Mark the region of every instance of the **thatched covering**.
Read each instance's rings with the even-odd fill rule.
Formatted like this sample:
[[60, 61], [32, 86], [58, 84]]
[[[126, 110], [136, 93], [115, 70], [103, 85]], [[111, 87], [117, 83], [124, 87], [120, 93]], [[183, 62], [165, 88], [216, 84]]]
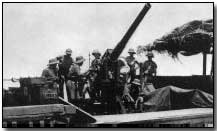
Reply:
[[210, 51], [212, 46], [213, 46], [213, 19], [203, 21], [201, 20], [195, 20], [187, 23], [181, 26], [176, 28], [171, 32], [165, 35], [161, 38], [156, 40], [152, 43], [148, 45], [144, 46], [139, 46], [138, 49], [138, 53], [148, 50], [152, 50], [156, 51], [160, 53], [167, 53], [173, 57], [177, 57], [178, 53], [180, 53], [183, 55], [188, 56], [197, 54], [202, 52], [211, 53]]

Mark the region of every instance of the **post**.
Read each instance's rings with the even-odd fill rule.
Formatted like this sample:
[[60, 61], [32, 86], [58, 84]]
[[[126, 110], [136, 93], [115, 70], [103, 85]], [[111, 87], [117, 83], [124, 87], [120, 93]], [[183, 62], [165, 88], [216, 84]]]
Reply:
[[90, 51], [88, 55], [89, 59], [89, 69], [90, 67]]
[[206, 65], [207, 61], [206, 63], [207, 59], [207, 55], [204, 51], [203, 54], [203, 75], [206, 75]]

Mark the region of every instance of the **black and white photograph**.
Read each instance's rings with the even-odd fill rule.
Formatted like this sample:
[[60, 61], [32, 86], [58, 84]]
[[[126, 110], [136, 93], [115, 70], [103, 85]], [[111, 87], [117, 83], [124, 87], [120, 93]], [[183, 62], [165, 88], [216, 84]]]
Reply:
[[63, 2], [2, 2], [2, 128], [9, 128], [133, 128], [214, 128], [214, 93], [214, 62], [214, 8], [214, 2], [187, 3], [151, 2], [120, 2], [116, 3], [106, 2]]

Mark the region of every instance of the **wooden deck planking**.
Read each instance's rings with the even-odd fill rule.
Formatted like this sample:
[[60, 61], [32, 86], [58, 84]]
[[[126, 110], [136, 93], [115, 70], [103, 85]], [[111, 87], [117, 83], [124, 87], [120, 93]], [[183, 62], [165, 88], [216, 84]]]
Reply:
[[196, 108], [192, 109], [184, 109], [180, 110], [160, 111], [156, 112], [138, 113], [114, 115], [103, 115], [95, 116], [97, 122], [93, 124], [118, 124], [137, 123], [135, 124], [141, 123], [145, 124], [146, 123], [163, 123], [168, 124], [172, 123], [173, 124], [186, 123], [186, 122], [191, 124], [192, 120], [196, 120], [192, 122], [208, 121], [212, 122], [213, 116], [213, 109], [211, 108]]
[[23, 120], [21, 119], [28, 120], [38, 120], [43, 119], [47, 117], [52, 117], [58, 114], [61, 115], [74, 114], [76, 113], [76, 109], [69, 105], [57, 104], [51, 104], [49, 105], [40, 105], [28, 106], [10, 107], [3, 107], [3, 121], [18, 120]]

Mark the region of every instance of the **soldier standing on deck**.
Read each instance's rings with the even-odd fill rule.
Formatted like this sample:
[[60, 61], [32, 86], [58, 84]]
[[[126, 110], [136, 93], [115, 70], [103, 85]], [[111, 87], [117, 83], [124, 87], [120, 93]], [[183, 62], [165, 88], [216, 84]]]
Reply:
[[99, 87], [100, 85], [97, 75], [98, 77], [101, 65], [101, 58], [100, 60], [101, 53], [97, 50], [93, 50], [92, 55], [96, 58], [91, 62], [91, 66], [90, 68], [92, 72], [91, 75], [91, 80], [90, 85], [92, 89], [91, 94], [90, 92], [91, 97], [95, 100], [100, 96], [100, 91]]
[[139, 64], [136, 60], [134, 56], [134, 54], [135, 54], [137, 53], [133, 50], [135, 49], [130, 48], [128, 52], [129, 54], [130, 55], [126, 57], [126, 60], [130, 68], [130, 72], [131, 82], [135, 79], [136, 75], [136, 67], [135, 69], [137, 63], [139, 66]]
[[[60, 87], [60, 94], [59, 94], [62, 98], [63, 96], [63, 88], [64, 82], [66, 83], [68, 79], [67, 75], [69, 71], [69, 69], [73, 62], [74, 62], [71, 56], [72, 52], [72, 51], [70, 48], [66, 49], [66, 54], [64, 56], [60, 56], [56, 58], [60, 61], [59, 68], [59, 74], [62, 81], [61, 80]], [[68, 92], [69, 92], [68, 88], [67, 91]]]
[[82, 63], [86, 60], [82, 57], [84, 56], [78, 56], [77, 58], [76, 56], [76, 61], [72, 64], [69, 70], [69, 72], [67, 76], [68, 78], [67, 85], [66, 85], [68, 90], [69, 90], [68, 94], [69, 100], [77, 99], [81, 98], [83, 94], [82, 93], [83, 88], [82, 87], [83, 83], [79, 83], [81, 82], [81, 75], [82, 77], [81, 70], [81, 66], [84, 64]]
[[148, 52], [146, 56], [148, 57], [148, 60], [144, 62], [141, 68], [142, 72], [141, 70], [142, 75], [144, 78], [143, 77], [143, 82], [148, 83], [146, 82], [151, 82], [154, 75], [155, 77], [156, 75], [157, 65], [152, 59], [154, 56], [152, 52]]
[[51, 85], [55, 88], [58, 88], [58, 82], [57, 84], [58, 76], [58, 71], [57, 64], [59, 63], [57, 59], [50, 59], [49, 62], [48, 67], [45, 69], [43, 71], [41, 76], [47, 80], [50, 81], [54, 82], [53, 83], [53, 85]]
[[93, 50], [92, 54], [95, 58], [91, 63], [91, 69], [95, 71], [99, 71], [101, 63], [101, 62], [100, 58], [101, 54], [98, 50]]

